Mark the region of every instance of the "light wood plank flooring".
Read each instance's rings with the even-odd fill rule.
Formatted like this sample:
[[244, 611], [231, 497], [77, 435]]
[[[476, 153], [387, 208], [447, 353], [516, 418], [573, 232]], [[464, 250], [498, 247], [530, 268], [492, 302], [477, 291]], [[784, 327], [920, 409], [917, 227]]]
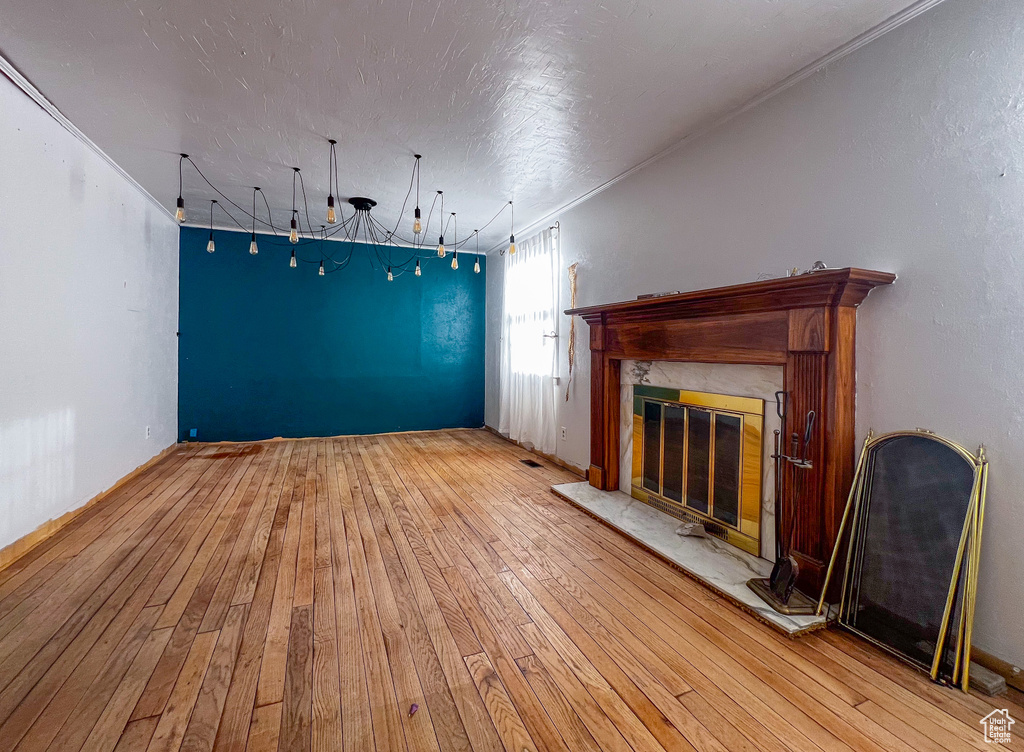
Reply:
[[[987, 750], [978, 720], [1006, 702], [944, 689], [851, 637], [832, 631], [793, 640], [780, 636], [550, 493], [550, 484], [574, 479], [559, 468], [524, 466], [527, 453], [481, 430], [181, 447], [0, 573], [0, 752], [15, 750], [503, 750], [728, 751]], [[1016, 731], [1024, 730], [1024, 711], [1012, 704]], [[1019, 735], [1009, 747], [1024, 751]]]

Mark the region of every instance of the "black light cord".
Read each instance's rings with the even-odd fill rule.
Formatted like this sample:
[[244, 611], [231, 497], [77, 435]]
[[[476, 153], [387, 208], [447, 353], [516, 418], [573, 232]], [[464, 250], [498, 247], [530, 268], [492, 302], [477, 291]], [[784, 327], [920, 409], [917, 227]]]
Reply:
[[335, 190], [340, 190], [337, 160], [336, 145], [336, 141], [332, 141], [331, 148], [331, 158], [334, 174], [334, 186]]
[[332, 138], [329, 142], [329, 156], [328, 161], [329, 183], [329, 196], [333, 196], [334, 190], [333, 177], [334, 179], [334, 162], [333, 158], [334, 150], [334, 141]]
[[[283, 247], [300, 248], [305, 245], [309, 245], [318, 242], [315, 238], [315, 233], [310, 232], [310, 238], [301, 238], [299, 244], [293, 245], [289, 243], [278, 242], [268, 239], [263, 241], [264, 245], [279, 247]], [[221, 204], [215, 200], [213, 200], [228, 217], [240, 230], [244, 231], [251, 228], [245, 227], [236, 217]], [[245, 216], [253, 219], [253, 226], [250, 231], [255, 235], [255, 225], [256, 221], [264, 222], [248, 212], [243, 210]], [[307, 260], [297, 257], [298, 261], [306, 262]], [[343, 228], [339, 227], [334, 232], [340, 231]], [[254, 209], [255, 207], [255, 194], [254, 196]], [[346, 222], [351, 221], [351, 216]], [[328, 232], [327, 237], [332, 235]]]
[[267, 209], [268, 213], [269, 224], [273, 231], [276, 236], [279, 232], [272, 220], [272, 213], [270, 208], [269, 203], [264, 192], [259, 188], [255, 189], [258, 191], [263, 199]]
[[[300, 186], [303, 199], [305, 213], [306, 217], [307, 225], [310, 235], [314, 235], [311, 221], [309, 215], [309, 210], [303, 178], [301, 173], [296, 167], [296, 173], [298, 176]], [[294, 205], [294, 198], [293, 203]]]
[[266, 224], [264, 221], [257, 218], [254, 213], [252, 214], [233, 201], [216, 187], [205, 175], [191, 158], [187, 155], [182, 155], [183, 159], [188, 161], [207, 185], [222, 199], [234, 207], [243, 214], [256, 221]]
[[[338, 207], [341, 218], [328, 232], [322, 224], [321, 240], [327, 240], [343, 232], [350, 245], [345, 261], [335, 261], [334, 257], [324, 252], [324, 257], [341, 267], [351, 261], [355, 243], [359, 242], [359, 229], [363, 230], [363, 242], [368, 245], [380, 246], [381, 242], [380, 233], [384, 233], [384, 242], [390, 244], [386, 256], [391, 266], [406, 272], [410, 263], [432, 259], [435, 254], [419, 254], [429, 233], [433, 215], [440, 197], [440, 214], [444, 214], [444, 191], [438, 191], [433, 199], [419, 238], [408, 240], [398, 233], [415, 182], [417, 208], [419, 208], [421, 180], [421, 155], [414, 155], [415, 159], [408, 189], [395, 228], [389, 229], [367, 212], [364, 218], [358, 210], [346, 218]], [[211, 199], [210, 232], [213, 233], [214, 204], [219, 204], [225, 215], [241, 230], [249, 229], [255, 237], [257, 223], [269, 227], [274, 237], [279, 237], [282, 231], [275, 225], [267, 196], [259, 187], [254, 187], [252, 208], [249, 212], [217, 188], [188, 154], [182, 153], [179, 157], [179, 196], [183, 191], [183, 168], [185, 160], [189, 162], [206, 185], [223, 200]], [[309, 239], [300, 238], [299, 246], [317, 242], [309, 211], [308, 198], [300, 169], [293, 167], [293, 192], [292, 217], [305, 215]], [[476, 248], [479, 253], [479, 234], [499, 218], [505, 209], [504, 204], [488, 222], [460, 242], [455, 236], [450, 247], [454, 252], [476, 237]], [[339, 185], [336, 142], [331, 141], [329, 159], [329, 189], [332, 195]], [[393, 264], [392, 253], [396, 240], [415, 249], [410, 257], [401, 264]], [[267, 219], [260, 218], [256, 211], [256, 192], [261, 195], [268, 213]], [[251, 226], [247, 229], [224, 204], [229, 205], [251, 220]], [[446, 233], [455, 216], [453, 212], [447, 221], [442, 220], [441, 234]], [[297, 205], [296, 174], [303, 201], [301, 213]], [[285, 244], [268, 241], [269, 245], [289, 247]], [[513, 207], [510, 200], [507, 205]]]
[[[421, 248], [425, 243], [428, 236], [430, 223], [437, 200], [439, 194], [435, 194], [428, 214], [426, 222], [423, 226], [423, 231], [418, 242], [411, 243], [411, 245]], [[404, 242], [408, 242], [401, 238]]]
[[398, 228], [401, 224], [408, 201], [412, 193], [413, 185], [413, 181], [416, 176], [417, 168], [419, 164], [419, 156], [414, 163], [413, 173], [410, 177], [410, 182], [408, 190], [403, 202], [398, 219], [394, 228], [391, 232], [392, 235], [397, 232]]
[[[480, 228], [473, 232], [478, 233], [484, 230], [491, 224], [498, 219], [504, 211], [508, 204], [503, 204], [501, 209], [486, 223]], [[469, 238], [468, 239], [463, 242], [468, 242]]]
[[[422, 247], [429, 228], [429, 222], [435, 205], [432, 203], [427, 220], [423, 227], [423, 231], [418, 241], [410, 241], [395, 232], [396, 238], [407, 245], [418, 247]], [[503, 205], [490, 220], [480, 227], [476, 232], [481, 232], [497, 220], [510, 205], [511, 201]], [[473, 236], [469, 236], [464, 240], [460, 242], [459, 246], [464, 246]], [[494, 250], [505, 244], [505, 240], [494, 246], [489, 250]], [[437, 197], [435, 195], [435, 203]]]
[[[273, 223], [269, 205], [265, 196], [263, 196], [268, 209], [268, 220], [264, 220], [258, 217], [255, 212], [255, 199], [253, 203], [253, 211], [249, 212], [232, 200], [215, 186], [192, 159], [186, 153], [179, 156], [179, 195], [183, 186], [182, 169], [182, 162], [186, 160], [190, 163], [204, 182], [219, 196], [226, 202], [253, 221], [253, 229], [257, 223], [270, 227], [275, 235], [279, 235], [279, 230]], [[348, 224], [354, 217], [345, 218], [343, 212], [340, 207], [335, 210], [343, 218], [327, 234], [328, 239], [340, 232], [345, 232], [347, 241], [352, 239], [348, 231]], [[315, 234], [312, 229], [312, 223], [309, 217], [308, 202], [304, 188], [304, 182], [300, 171], [299, 180], [303, 195], [307, 224], [311, 235]], [[337, 188], [337, 161], [335, 145], [331, 143], [331, 160], [334, 166], [331, 191]], [[225, 210], [225, 212], [240, 229], [247, 229]], [[414, 245], [403, 238], [398, 238], [402, 241]], [[403, 204], [403, 214], [406, 204]]]
[[420, 187], [421, 159], [421, 155], [417, 154], [416, 153], [414, 166], [416, 174], [416, 203], [415, 207], [417, 214], [419, 211]]
[[444, 196], [443, 191], [438, 190], [438, 194], [440, 197], [440, 213], [441, 219], [439, 220], [442, 224], [440, 233], [441, 239], [443, 242], [443, 237], [446, 227], [444, 223]]

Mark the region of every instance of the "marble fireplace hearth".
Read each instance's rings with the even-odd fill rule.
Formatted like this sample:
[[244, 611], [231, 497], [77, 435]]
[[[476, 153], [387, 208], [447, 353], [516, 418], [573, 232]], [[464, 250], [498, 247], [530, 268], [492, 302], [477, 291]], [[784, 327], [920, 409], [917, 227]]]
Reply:
[[594, 488], [587, 481], [552, 486], [553, 492], [617, 530], [771, 626], [790, 636], [794, 636], [826, 626], [825, 616], [789, 616], [776, 612], [747, 587], [746, 581], [754, 577], [768, 577], [772, 568], [772, 563], [713, 537], [703, 538], [683, 537], [674, 533], [681, 521], [620, 491], [604, 491]]

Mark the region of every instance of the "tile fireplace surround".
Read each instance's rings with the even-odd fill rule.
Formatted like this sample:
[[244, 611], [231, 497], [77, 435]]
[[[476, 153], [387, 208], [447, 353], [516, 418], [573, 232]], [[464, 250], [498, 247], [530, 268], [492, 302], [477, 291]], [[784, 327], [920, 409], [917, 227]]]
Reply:
[[[771, 562], [745, 553], [721, 540], [682, 538], [674, 533], [680, 521], [620, 491], [629, 489], [632, 430], [625, 423], [634, 383], [765, 398], [765, 457], [771, 453], [772, 432], [776, 426], [774, 391], [787, 391], [789, 410], [781, 435], [800, 431], [809, 410], [815, 410], [818, 428], [808, 448], [813, 469], [803, 471], [801, 484], [795, 483], [792, 469], [782, 473], [783, 494], [796, 502], [797, 517], [792, 554], [800, 565], [799, 589], [814, 596], [819, 593], [854, 470], [855, 343], [856, 309], [876, 286], [892, 284], [895, 274], [848, 268], [720, 288], [570, 310], [565, 313], [582, 317], [590, 325], [591, 375], [591, 460], [587, 484], [567, 484], [553, 490], [789, 634], [816, 627], [805, 617], [782, 617], [745, 588], [745, 580], [770, 572]], [[762, 463], [761, 556], [774, 557], [774, 523], [763, 510], [773, 511], [770, 459]]]
[[[620, 468], [631, 468], [633, 460], [633, 385], [645, 385], [726, 395], [758, 398], [765, 401], [762, 459], [760, 542], [760, 556], [774, 560], [774, 469], [771, 457], [774, 430], [781, 429], [781, 422], [775, 410], [775, 392], [783, 389], [783, 368], [775, 366], [662, 362], [623, 360], [621, 371], [620, 424]], [[619, 490], [629, 495], [631, 491], [630, 473], [620, 472]]]

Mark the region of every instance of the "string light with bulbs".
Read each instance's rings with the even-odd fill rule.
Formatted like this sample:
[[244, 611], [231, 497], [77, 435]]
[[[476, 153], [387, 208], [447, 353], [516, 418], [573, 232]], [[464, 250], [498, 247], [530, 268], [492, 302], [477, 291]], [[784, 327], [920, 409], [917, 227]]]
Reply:
[[419, 204], [420, 192], [420, 161], [422, 157], [419, 153], [414, 155], [415, 160], [416, 194], [416, 200], [414, 212], [414, 220], [412, 229], [415, 236], [419, 236], [422, 232], [421, 217], [421, 212]]
[[209, 237], [207, 245], [207, 253], [214, 253], [215, 251], [214, 233], [213, 226], [213, 220], [214, 206], [218, 203], [216, 199], [212, 199], [210, 209], [210, 220]]
[[457, 220], [456, 213], [452, 211], [451, 216], [454, 225], [453, 234], [455, 242], [454, 245], [453, 257], [451, 265], [451, 270], [458, 270], [457, 229]]
[[335, 201], [333, 191], [337, 178], [336, 143], [335, 139], [329, 139], [330, 148], [329, 155], [329, 194], [327, 202], [327, 222], [332, 225], [336, 223]]
[[[479, 234], [503, 213], [506, 206], [512, 211], [512, 201], [508, 202], [484, 225], [462, 241], [458, 240], [456, 212], [451, 212], [448, 221], [453, 227], [452, 244], [445, 246], [445, 234], [444, 191], [437, 190], [424, 223], [420, 202], [421, 166], [422, 155], [415, 154], [409, 188], [396, 225], [393, 229], [386, 228], [370, 212], [377, 202], [363, 197], [354, 197], [348, 200], [354, 211], [347, 217], [335, 200], [339, 184], [336, 141], [329, 138], [329, 191], [327, 201], [327, 225], [320, 225], [320, 236], [316, 235], [309, 220], [309, 207], [300, 167], [292, 167], [292, 207], [287, 235], [290, 246], [289, 268], [298, 268], [298, 262], [318, 264], [318, 274], [322, 276], [340, 270], [351, 262], [355, 244], [360, 243], [370, 248], [370, 265], [385, 272], [389, 282], [407, 271], [422, 277], [422, 263], [436, 256], [421, 253], [435, 208], [439, 204], [438, 220], [441, 224], [436, 257], [443, 259], [452, 251], [451, 269], [458, 270], [458, 250], [475, 237], [476, 254], [480, 253]], [[207, 251], [212, 254], [216, 249], [214, 237], [214, 212], [215, 204], [239, 228], [250, 232], [249, 254], [258, 255], [260, 248], [256, 236], [258, 224], [268, 229], [264, 233], [279, 237], [282, 233], [275, 224], [267, 197], [258, 186], [253, 188], [251, 212], [234, 202], [213, 184], [189, 155], [179, 154], [179, 192], [176, 204], [176, 221], [186, 223], [184, 195], [184, 165], [187, 161], [200, 177], [222, 200], [211, 199]], [[415, 193], [411, 240], [399, 234], [410, 195], [414, 189]], [[315, 241], [320, 247], [320, 260], [306, 260], [296, 251]], [[323, 246], [328, 238], [342, 241], [341, 252], [327, 253]], [[262, 198], [268, 212], [265, 220], [257, 214], [258, 193]], [[411, 252], [407, 258], [395, 258], [402, 247], [395, 244], [396, 239], [404, 243]], [[515, 253], [513, 220], [508, 253]], [[235, 211], [250, 220], [247, 228], [235, 217]], [[481, 273], [478, 257], [473, 264], [474, 273]], [[302, 206], [307, 221], [304, 229]], [[297, 203], [301, 191], [302, 207]], [[278, 242], [263, 240], [278, 247]]]
[[260, 191], [259, 187], [254, 187], [253, 192], [253, 205], [252, 218], [253, 220], [251, 236], [251, 241], [249, 249], [249, 253], [252, 255], [258, 255], [258, 247], [256, 239], [255, 227], [256, 221], [256, 194]]
[[179, 187], [178, 196], [176, 202], [176, 212], [175, 216], [176, 220], [179, 224], [183, 224], [186, 220], [183, 192], [183, 164], [184, 160], [189, 158], [188, 154], [181, 153], [179, 160]]
[[[444, 242], [443, 227], [440, 236], [437, 251], [438, 257], [443, 259], [445, 257], [446, 253]], [[443, 191], [439, 190], [436, 192], [440, 198], [441, 205], [440, 210], [441, 216], [444, 217], [444, 200]]]
[[510, 234], [510, 238], [508, 250], [509, 255], [513, 255], [516, 253], [516, 249], [514, 233], [514, 206], [512, 201], [509, 201], [511, 220], [510, 225], [511, 229]]
[[289, 242], [294, 245], [298, 243], [299, 239], [298, 226], [298, 210], [296, 207], [296, 179], [300, 173], [300, 168], [294, 166], [293, 170], [292, 191], [292, 210], [290, 222]]

